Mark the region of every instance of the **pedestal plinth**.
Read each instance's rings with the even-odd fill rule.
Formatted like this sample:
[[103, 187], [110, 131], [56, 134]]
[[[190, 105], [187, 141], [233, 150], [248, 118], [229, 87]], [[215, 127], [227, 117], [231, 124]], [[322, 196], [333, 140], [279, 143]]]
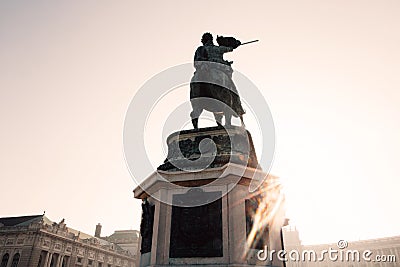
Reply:
[[[138, 187], [134, 191], [135, 198], [143, 199], [143, 209], [140, 241], [139, 266], [253, 266], [257, 265], [268, 266], [284, 266], [277, 259], [261, 261], [256, 254], [267, 246], [269, 250], [282, 250], [281, 235], [281, 228], [284, 222], [284, 216], [282, 207], [283, 199], [277, 177], [267, 174], [259, 168], [250, 134], [242, 128], [234, 127], [227, 129], [215, 127], [174, 133], [168, 139], [168, 156], [164, 163]], [[262, 184], [255, 192], [250, 192], [249, 188], [252, 181]]]

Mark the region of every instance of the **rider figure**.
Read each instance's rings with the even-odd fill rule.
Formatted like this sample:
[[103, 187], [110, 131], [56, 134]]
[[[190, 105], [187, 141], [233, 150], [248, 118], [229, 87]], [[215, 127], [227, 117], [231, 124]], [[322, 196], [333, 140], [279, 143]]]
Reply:
[[213, 42], [213, 36], [208, 32], [203, 34], [201, 41], [203, 45], [198, 48], [195, 53], [194, 60], [194, 65], [196, 70], [202, 67], [201, 61], [206, 61], [219, 63], [221, 64], [215, 64], [215, 68], [216, 67], [227, 74], [231, 79], [233, 71], [231, 67], [232, 61], [227, 61], [223, 59], [223, 54], [229, 52], [233, 51], [233, 47], [219, 46], [215, 46]]
[[[213, 42], [213, 36], [207, 32], [203, 34], [201, 41], [203, 45], [197, 48], [194, 58], [194, 65], [197, 71], [207, 71], [208, 66], [215, 68], [225, 73], [230, 79], [228, 87], [234, 93], [232, 109], [236, 112], [238, 116], [242, 117], [245, 112], [241, 104], [239, 94], [234, 83], [233, 84], [232, 76], [233, 70], [231, 66], [233, 62], [224, 60], [223, 57], [224, 53], [231, 52], [240, 45], [240, 41], [236, 40], [234, 47], [221, 45], [215, 46]], [[204, 61], [211, 62], [220, 63], [218, 64], [204, 64], [203, 65]], [[218, 36], [217, 40], [219, 44], [220, 42], [219, 37]]]

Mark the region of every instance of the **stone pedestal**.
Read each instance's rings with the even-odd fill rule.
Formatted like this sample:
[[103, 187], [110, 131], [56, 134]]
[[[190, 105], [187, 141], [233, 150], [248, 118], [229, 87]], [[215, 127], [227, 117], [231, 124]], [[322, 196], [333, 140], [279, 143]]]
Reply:
[[[217, 128], [210, 128], [188, 131], [173, 134], [167, 139], [169, 150], [168, 158], [156, 171], [134, 190], [135, 197], [143, 200], [143, 212], [142, 216], [139, 261], [140, 266], [252, 266], [256, 265], [269, 266], [283, 266], [282, 262], [275, 259], [262, 261], [258, 259], [257, 253], [267, 245], [270, 251], [282, 249], [281, 236], [281, 228], [284, 222], [284, 216], [282, 208], [283, 198], [281, 194], [278, 178], [267, 174], [259, 169], [250, 134], [238, 126], [228, 130]], [[262, 184], [256, 192], [250, 192], [249, 186], [253, 180]]]

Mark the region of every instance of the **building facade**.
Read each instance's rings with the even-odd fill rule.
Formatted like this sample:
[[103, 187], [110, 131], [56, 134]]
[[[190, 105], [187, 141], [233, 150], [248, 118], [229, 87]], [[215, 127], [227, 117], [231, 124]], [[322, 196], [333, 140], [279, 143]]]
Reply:
[[29, 216], [0, 218], [0, 267], [134, 267], [135, 260], [132, 254], [117, 245], [102, 239], [82, 233], [66, 226], [64, 219], [59, 223], [52, 222], [45, 215]]
[[133, 255], [135, 259], [137, 256], [138, 251], [139, 235], [139, 231], [135, 230], [117, 230], [111, 235], [107, 237], [103, 237], [103, 239], [107, 241], [115, 244], [119, 246], [123, 249], [126, 250], [132, 255]]
[[337, 243], [328, 244], [306, 245], [301, 244], [298, 231], [295, 227], [286, 227], [283, 232], [283, 236], [286, 254], [288, 261], [285, 267], [366, 267], [370, 266], [377, 267], [391, 267], [400, 266], [400, 236], [364, 240], [354, 241], [349, 241], [341, 240]]

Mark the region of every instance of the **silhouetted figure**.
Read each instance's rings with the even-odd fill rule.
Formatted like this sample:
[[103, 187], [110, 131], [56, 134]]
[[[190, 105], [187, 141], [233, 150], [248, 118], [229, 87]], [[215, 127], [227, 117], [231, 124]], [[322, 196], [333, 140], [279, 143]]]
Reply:
[[[192, 124], [196, 130], [198, 127], [198, 118], [204, 109], [213, 112], [217, 123], [220, 127], [222, 124], [222, 118], [225, 114], [225, 124], [230, 127], [232, 116], [239, 117], [244, 125], [242, 116], [245, 112], [242, 107], [239, 95], [235, 85], [232, 79], [232, 75], [233, 71], [231, 65], [234, 62], [224, 60], [223, 55], [238, 47], [241, 43], [233, 37], [226, 37], [218, 36], [217, 43], [226, 45], [215, 46], [213, 42], [213, 36], [209, 33], [204, 33], [201, 40], [203, 45], [197, 48], [194, 58], [194, 65], [196, 70], [191, 81], [191, 90], [190, 94], [193, 111], [191, 112]], [[207, 100], [207, 98], [213, 99], [216, 101]]]

